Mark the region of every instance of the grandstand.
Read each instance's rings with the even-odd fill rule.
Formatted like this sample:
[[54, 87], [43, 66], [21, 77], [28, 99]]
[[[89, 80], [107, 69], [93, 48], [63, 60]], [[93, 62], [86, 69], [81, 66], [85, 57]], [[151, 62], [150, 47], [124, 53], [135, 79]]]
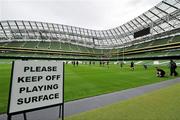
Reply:
[[[180, 58], [180, 3], [178, 0], [164, 0], [144, 13], [130, 21], [118, 27], [106, 30], [94, 30], [65, 25], [58, 24], [52, 23], [48, 23], [33, 21], [24, 21], [14, 20], [0, 21], [0, 56], [3, 57], [5, 56], [10, 57], [39, 57], [46, 58], [69, 59], [93, 59], [97, 60], [106, 59], [118, 60], [123, 59], [136, 59], [175, 58]], [[135, 37], [136, 34], [148, 28], [149, 33]]]

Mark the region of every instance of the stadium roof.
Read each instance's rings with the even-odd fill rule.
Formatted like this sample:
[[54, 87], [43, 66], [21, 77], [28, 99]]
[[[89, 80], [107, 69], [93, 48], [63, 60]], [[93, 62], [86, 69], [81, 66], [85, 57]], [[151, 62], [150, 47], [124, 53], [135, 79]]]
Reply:
[[[29, 39], [38, 40], [51, 40], [65, 42], [69, 42], [75, 44], [79, 44], [84, 46], [100, 48], [112, 48], [127, 45], [133, 44], [136, 42], [141, 42], [142, 40], [146, 40], [152, 37], [158, 36], [163, 33], [164, 34], [169, 34], [169, 30], [174, 33], [179, 33], [180, 25], [180, 4], [179, 0], [164, 0], [158, 4], [154, 7], [139, 16], [128, 22], [122, 25], [112, 29], [104, 30], [94, 30], [77, 27], [65, 25], [58, 24], [48, 23], [33, 21], [21, 21], [17, 20], [11, 21], [0, 21], [0, 39], [4, 41], [10, 41], [15, 39], [18, 40], [31, 40]], [[140, 37], [134, 39], [134, 33], [142, 30], [150, 27], [150, 34]]]
[[0, 0], [0, 20], [17, 20], [38, 21], [52, 23], [67, 25], [73, 26], [90, 29], [97, 30], [103, 30], [113, 28], [119, 26], [128, 21], [134, 18], [153, 7], [158, 3], [162, 1], [163, 0]]

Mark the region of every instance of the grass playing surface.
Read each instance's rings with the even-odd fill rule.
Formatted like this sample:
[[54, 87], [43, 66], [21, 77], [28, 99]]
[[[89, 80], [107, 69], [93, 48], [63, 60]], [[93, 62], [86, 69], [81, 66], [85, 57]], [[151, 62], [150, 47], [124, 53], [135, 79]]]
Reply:
[[111, 105], [100, 108], [93, 110], [87, 112], [81, 113], [78, 115], [71, 116], [66, 118], [65, 120], [180, 120], [180, 84], [176, 84], [176, 85], [171, 86], [140, 96], [121, 102], [115, 103]]
[[[65, 101], [69, 101], [87, 97], [103, 94], [121, 90], [135, 87], [154, 83], [174, 78], [175, 77], [169, 77], [161, 78], [156, 77], [155, 72], [155, 66], [150, 66], [149, 65], [148, 70], [144, 70], [144, 69], [142, 65], [136, 66], [134, 71], [130, 71], [129, 65], [125, 65], [122, 69], [117, 65], [110, 65], [108, 69], [108, 67], [101, 67], [98, 65], [92, 66], [94, 65], [79, 65], [78, 67], [74, 67], [71, 65], [65, 65]], [[1, 62], [0, 67], [0, 113], [6, 112], [7, 108], [8, 96], [9, 88], [9, 84], [11, 69], [11, 64], [8, 63], [10, 62], [4, 61], [6, 62]], [[165, 66], [161, 67], [165, 70], [167, 74], [169, 74], [169, 70], [167, 66]]]

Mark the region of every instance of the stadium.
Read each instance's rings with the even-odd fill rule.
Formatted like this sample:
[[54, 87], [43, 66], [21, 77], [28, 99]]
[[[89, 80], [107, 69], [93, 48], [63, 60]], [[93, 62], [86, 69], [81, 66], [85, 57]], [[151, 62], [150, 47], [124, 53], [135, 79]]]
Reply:
[[[118, 103], [118, 101], [104, 107], [95, 107], [96, 109], [84, 110], [83, 113], [73, 114], [64, 119], [71, 120], [87, 120], [91, 119], [96, 120], [104, 120], [108, 119], [117, 120], [122, 118], [124, 120], [142, 120], [156, 119], [161, 120], [168, 119], [176, 120], [180, 119], [179, 114], [180, 110], [178, 106], [180, 105], [179, 98], [180, 85], [178, 75], [177, 77], [169, 75], [169, 62], [171, 59], [175, 61], [178, 67], [176, 71], [180, 73], [179, 67], [180, 61], [180, 0], [164, 0], [155, 6], [147, 11], [122, 25], [117, 27], [105, 30], [95, 30], [60, 24], [37, 21], [17, 20], [6, 20], [0, 21], [0, 104], [0, 119], [3, 119], [7, 110], [12, 61], [17, 60], [51, 60], [64, 61], [65, 65], [65, 103], [78, 100], [104, 95], [126, 90], [155, 84], [159, 84], [163, 82], [172, 82], [175, 80], [174, 84], [172, 83], [168, 83], [168, 87], [163, 87], [160, 89], [145, 93], [140, 96], [133, 97]], [[165, 77], [161, 78], [157, 77], [155, 67], [162, 68], [166, 73]], [[135, 67], [133, 71], [130, 69], [130, 65], [133, 60]], [[147, 70], [143, 67], [147, 65]], [[142, 112], [146, 110], [150, 112]]]

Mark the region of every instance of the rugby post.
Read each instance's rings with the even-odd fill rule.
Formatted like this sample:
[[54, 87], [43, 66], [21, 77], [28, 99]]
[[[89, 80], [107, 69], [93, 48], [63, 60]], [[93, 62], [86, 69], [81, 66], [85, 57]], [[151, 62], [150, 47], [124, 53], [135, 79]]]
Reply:
[[26, 112], [42, 109], [55, 106], [60, 106], [60, 112], [59, 110], [62, 119], [64, 119], [64, 65], [62, 61], [24, 61], [18, 60], [13, 62], [12, 68], [11, 79], [9, 98], [8, 111], [8, 119], [11, 119], [11, 115], [23, 113], [24, 115], [24, 119], [26, 119]]

